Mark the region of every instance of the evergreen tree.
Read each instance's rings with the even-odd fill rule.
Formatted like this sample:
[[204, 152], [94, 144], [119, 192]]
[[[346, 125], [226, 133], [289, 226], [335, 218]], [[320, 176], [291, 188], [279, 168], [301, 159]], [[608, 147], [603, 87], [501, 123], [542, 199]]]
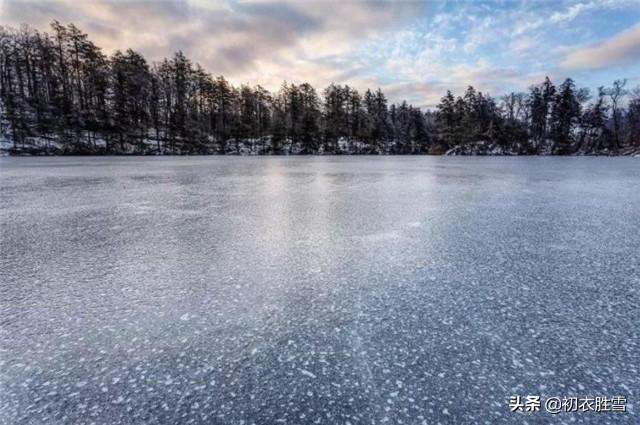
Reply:
[[222, 76], [215, 78], [179, 51], [172, 57], [150, 65], [142, 55], [132, 50], [116, 52], [108, 59], [78, 27], [53, 21], [50, 34], [24, 27], [19, 29], [0, 28], [0, 133], [14, 142], [14, 149], [56, 150], [71, 153], [238, 153], [244, 148], [261, 153], [398, 153], [440, 152], [457, 146], [469, 152], [481, 152], [499, 145], [506, 151], [517, 153], [561, 153], [613, 151], [639, 145], [640, 93], [634, 93], [628, 103], [624, 80], [615, 81], [612, 87], [599, 90], [597, 98], [582, 110], [589, 98], [586, 89], [576, 89], [574, 81], [569, 78], [556, 88], [548, 77], [528, 93], [513, 93], [502, 98], [499, 108], [491, 96], [470, 86], [457, 98], [449, 90], [434, 111], [423, 111], [405, 102], [389, 103], [381, 89], [359, 93], [354, 87], [331, 84], [319, 96], [310, 84], [286, 84], [274, 95], [262, 87], [233, 86]]
[[447, 149], [451, 147], [456, 143], [458, 118], [456, 103], [455, 99], [451, 91], [447, 91], [446, 95], [441, 100], [440, 104], [437, 105], [437, 123], [440, 130], [439, 134], [439, 138]]
[[572, 130], [579, 119], [581, 115], [581, 106], [578, 100], [573, 80], [568, 78], [559, 86], [555, 97], [551, 120], [551, 129], [552, 137], [555, 143], [554, 151], [563, 154], [571, 153], [571, 146], [573, 142], [573, 137]]

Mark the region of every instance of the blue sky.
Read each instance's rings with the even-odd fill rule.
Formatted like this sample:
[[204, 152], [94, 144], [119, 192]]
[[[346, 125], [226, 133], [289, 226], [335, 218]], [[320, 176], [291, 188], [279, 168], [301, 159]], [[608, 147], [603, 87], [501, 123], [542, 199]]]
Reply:
[[0, 0], [0, 23], [17, 27], [24, 22], [44, 31], [52, 19], [76, 23], [107, 53], [131, 47], [142, 52], [151, 60], [158, 60], [180, 49], [215, 75], [223, 74], [234, 83], [260, 84], [274, 90], [284, 82], [309, 82], [320, 89], [332, 82], [348, 84], [360, 89], [382, 87], [393, 102], [405, 99], [419, 106], [432, 106], [449, 89], [460, 94], [469, 83], [496, 96], [512, 90], [523, 90], [548, 75], [558, 83], [569, 75], [581, 86], [594, 87], [611, 84], [614, 79], [627, 78], [629, 87], [640, 84], [640, 0], [472, 1], [307, 1], [213, 1], [196, 0], [174, 1], [32, 1]]

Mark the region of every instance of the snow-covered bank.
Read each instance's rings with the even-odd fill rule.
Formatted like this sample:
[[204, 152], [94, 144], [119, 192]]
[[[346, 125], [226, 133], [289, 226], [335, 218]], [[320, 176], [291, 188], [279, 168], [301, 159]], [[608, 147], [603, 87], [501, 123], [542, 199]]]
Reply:
[[[145, 139], [142, 143], [134, 144], [126, 142], [110, 143], [101, 139], [93, 140], [91, 144], [85, 143], [64, 143], [52, 138], [37, 137], [39, 138], [29, 138], [18, 144], [5, 138], [0, 140], [0, 156], [50, 156], [73, 155], [229, 155], [248, 156], [271, 155], [388, 155], [403, 154], [394, 149], [393, 143], [387, 145], [381, 144], [368, 144], [358, 141], [349, 141], [342, 138], [328, 150], [322, 143], [317, 150], [309, 150], [300, 143], [294, 143], [288, 140], [274, 146], [270, 138], [244, 140], [240, 141], [230, 140], [223, 143], [214, 141], [200, 146], [196, 149], [186, 149], [179, 144], [165, 145], [157, 140]], [[558, 155], [581, 156], [631, 156], [640, 157], [640, 147], [628, 147], [613, 151], [605, 148], [596, 150], [578, 150], [568, 153], [557, 152], [550, 148], [542, 148], [536, 151], [531, 151], [530, 145], [515, 143], [505, 146], [495, 143], [481, 141], [463, 145], [458, 145], [448, 149], [441, 145], [426, 146], [413, 150], [411, 154], [459, 156], [510, 156], [533, 155], [545, 156]]]
[[556, 155], [575, 156], [629, 156], [640, 157], [640, 147], [626, 147], [614, 151], [607, 148], [599, 149], [582, 149], [578, 146], [575, 150], [568, 152], [561, 152], [555, 149], [551, 143], [548, 143], [543, 146], [539, 146], [536, 150], [532, 151], [531, 148], [519, 143], [514, 143], [508, 146], [503, 146], [499, 144], [488, 142], [481, 141], [463, 145], [458, 145], [446, 151], [444, 155], [453, 156], [512, 156], [525, 155], [548, 156]]

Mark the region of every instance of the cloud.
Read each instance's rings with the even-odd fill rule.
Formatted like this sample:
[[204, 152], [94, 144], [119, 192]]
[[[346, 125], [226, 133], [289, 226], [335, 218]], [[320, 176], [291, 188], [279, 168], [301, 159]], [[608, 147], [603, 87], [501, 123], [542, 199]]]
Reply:
[[385, 94], [392, 99], [401, 99], [405, 100], [409, 103], [422, 108], [433, 108], [436, 106], [443, 94], [442, 88], [430, 82], [408, 81], [409, 82], [396, 83], [385, 85], [382, 88]]
[[535, 17], [540, 15], [540, 11], [536, 10], [528, 19], [519, 19], [514, 26], [514, 31], [516, 35], [521, 35], [548, 26], [557, 26], [566, 25], [574, 21], [582, 15], [599, 10], [604, 10], [621, 9], [627, 7], [636, 7], [640, 4], [640, 0], [593, 0], [586, 2], [579, 2], [572, 4], [564, 10], [552, 12], [549, 16]]
[[535, 38], [526, 36], [525, 36], [514, 39], [511, 43], [510, 46], [513, 51], [519, 53], [527, 52], [536, 46], [537, 42]]
[[570, 69], [589, 69], [602, 68], [614, 65], [636, 62], [640, 63], [640, 23], [624, 31], [615, 35], [608, 39], [597, 43], [572, 48], [561, 63], [562, 67]]
[[[161, 60], [179, 49], [214, 75], [224, 75], [234, 84], [259, 84], [270, 90], [277, 90], [284, 81], [295, 83], [309, 82], [321, 92], [331, 82], [347, 84], [360, 90], [382, 88], [395, 103], [404, 99], [418, 105], [430, 105], [437, 102], [448, 88], [458, 95], [470, 84], [483, 91], [496, 95], [513, 90], [522, 90], [545, 75], [564, 74], [566, 69], [602, 67], [638, 58], [637, 29], [597, 44], [585, 44], [564, 49], [556, 46], [587, 42], [639, 16], [639, 0], [558, 0], [554, 2], [532, 2], [524, 0], [476, 2], [427, 2], [412, 0], [133, 0], [0, 0], [0, 23], [13, 26], [25, 23], [44, 31], [54, 18], [64, 23], [73, 22], [108, 54], [129, 48], [140, 51], [150, 61]], [[607, 12], [607, 19], [594, 19], [599, 12]]]
[[[550, 21], [554, 23], [566, 22], [570, 22], [577, 18], [581, 14], [587, 11], [592, 10], [598, 7], [598, 3], [594, 2], [590, 2], [588, 3], [578, 3], [573, 5], [563, 12], [555, 12], [550, 16]], [[602, 3], [602, 0], [599, 1]]]
[[259, 83], [270, 89], [278, 88], [284, 80], [307, 80], [315, 85], [325, 85], [356, 66], [341, 59], [357, 50], [359, 44], [375, 38], [415, 17], [424, 6], [418, 1], [361, 1], [313, 0], [309, 1], [289, 0], [270, 2], [258, 0], [246, 1], [228, 0], [215, 2], [200, 0], [133, 1], [109, 0], [4, 0], [0, 14], [0, 22], [15, 26], [25, 23], [44, 31], [55, 18], [63, 23], [72, 22], [89, 34], [90, 38], [107, 53], [132, 48], [141, 52], [150, 60], [160, 60], [180, 49], [190, 58], [215, 75], [223, 74], [236, 83]]

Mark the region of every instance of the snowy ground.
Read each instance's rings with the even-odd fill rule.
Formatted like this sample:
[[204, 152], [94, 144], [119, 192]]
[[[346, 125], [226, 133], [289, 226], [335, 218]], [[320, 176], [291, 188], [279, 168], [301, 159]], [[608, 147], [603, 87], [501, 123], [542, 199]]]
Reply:
[[[452, 158], [448, 157], [286, 158], [0, 158], [1, 279], [0, 284], [0, 424], [64, 423], [341, 424], [559, 423], [634, 424], [638, 422], [639, 365], [640, 211], [640, 168], [634, 158]], [[511, 413], [507, 402], [513, 396], [626, 396], [628, 413]]]

